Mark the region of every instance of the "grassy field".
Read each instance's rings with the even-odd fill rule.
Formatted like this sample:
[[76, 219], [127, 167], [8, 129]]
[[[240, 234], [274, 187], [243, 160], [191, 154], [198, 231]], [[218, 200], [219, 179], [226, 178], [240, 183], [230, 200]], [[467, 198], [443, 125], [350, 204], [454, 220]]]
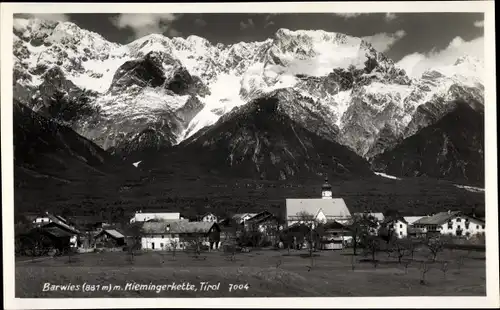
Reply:
[[[352, 249], [316, 252], [311, 269], [311, 259], [306, 251], [268, 250], [256, 250], [249, 253], [237, 253], [234, 261], [222, 252], [203, 253], [201, 259], [184, 252], [177, 253], [175, 259], [170, 252], [150, 252], [137, 255], [131, 264], [126, 252], [81, 254], [71, 257], [71, 263], [67, 257], [48, 258], [35, 261], [16, 261], [16, 297], [26, 298], [41, 297], [45, 298], [68, 297], [321, 297], [376, 296], [486, 296], [485, 252], [455, 250], [445, 250], [439, 254], [436, 261], [428, 265], [430, 269], [425, 276], [425, 283], [421, 284], [422, 274], [422, 261], [427, 259], [428, 252], [424, 249], [417, 250], [412, 261], [407, 267], [385, 253], [377, 253], [377, 267], [364, 256], [356, 256], [353, 264]], [[188, 283], [193, 284], [197, 291], [177, 290], [150, 291], [144, 290], [124, 290], [126, 283], [166, 285]], [[45, 283], [56, 285], [81, 285], [79, 291], [42, 291]], [[201, 290], [200, 282], [220, 283], [218, 289], [206, 291]], [[82, 292], [83, 283], [101, 287], [92, 291]], [[122, 289], [104, 292], [102, 287], [108, 285], [120, 285]], [[247, 285], [247, 289], [228, 291], [231, 284]], [[447, 273], [442, 272], [443, 262], [447, 262]]]

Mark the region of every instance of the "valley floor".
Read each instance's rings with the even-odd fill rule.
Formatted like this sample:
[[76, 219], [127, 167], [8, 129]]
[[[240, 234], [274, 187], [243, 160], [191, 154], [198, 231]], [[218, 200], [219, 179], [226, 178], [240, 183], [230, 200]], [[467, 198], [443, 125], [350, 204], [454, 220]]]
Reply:
[[[363, 256], [355, 256], [354, 270], [352, 266], [352, 249], [317, 252], [311, 269], [311, 259], [306, 251], [268, 250], [255, 250], [249, 253], [237, 253], [234, 260], [222, 252], [203, 253], [199, 259], [189, 253], [179, 252], [174, 259], [171, 252], [150, 252], [137, 255], [131, 263], [127, 252], [81, 254], [70, 257], [59, 257], [41, 260], [20, 260], [16, 262], [16, 298], [96, 297], [278, 297], [337, 297], [360, 296], [370, 297], [385, 296], [486, 296], [485, 252], [470, 252], [459, 250], [446, 250], [440, 253], [425, 276], [425, 284], [421, 284], [422, 272], [422, 262], [428, 254], [423, 251], [417, 252], [407, 269], [385, 253], [377, 253], [378, 263], [376, 267]], [[196, 287], [197, 291], [143, 291], [123, 290], [127, 283], [166, 285], [188, 282]], [[81, 285], [85, 283], [101, 287], [93, 291], [43, 291], [45, 283], [53, 285]], [[201, 291], [200, 282], [220, 283], [219, 290]], [[229, 284], [242, 284], [242, 290], [229, 292]], [[120, 285], [122, 290], [102, 291], [108, 285]], [[441, 270], [445, 260], [448, 268], [446, 274]], [[465, 257], [463, 266], [459, 264], [460, 257]]]

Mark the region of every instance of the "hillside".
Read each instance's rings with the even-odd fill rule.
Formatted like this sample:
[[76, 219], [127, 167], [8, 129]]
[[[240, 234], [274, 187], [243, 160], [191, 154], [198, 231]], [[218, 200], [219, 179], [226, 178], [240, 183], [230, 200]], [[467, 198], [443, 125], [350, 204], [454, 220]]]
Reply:
[[418, 176], [424, 176], [452, 180], [456, 182], [484, 187], [484, 111], [474, 109], [466, 102], [456, 102], [453, 109], [434, 124], [424, 128], [403, 141], [394, 148], [385, 152], [374, 158], [373, 165], [376, 169], [392, 175], [409, 177]]

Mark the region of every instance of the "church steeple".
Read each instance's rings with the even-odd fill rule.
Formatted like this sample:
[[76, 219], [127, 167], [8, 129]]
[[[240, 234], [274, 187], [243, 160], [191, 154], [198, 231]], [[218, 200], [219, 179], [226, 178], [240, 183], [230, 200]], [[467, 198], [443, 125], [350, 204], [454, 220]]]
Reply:
[[325, 199], [332, 199], [332, 187], [329, 183], [328, 181], [328, 177], [326, 175], [324, 183], [322, 186], [322, 198]]

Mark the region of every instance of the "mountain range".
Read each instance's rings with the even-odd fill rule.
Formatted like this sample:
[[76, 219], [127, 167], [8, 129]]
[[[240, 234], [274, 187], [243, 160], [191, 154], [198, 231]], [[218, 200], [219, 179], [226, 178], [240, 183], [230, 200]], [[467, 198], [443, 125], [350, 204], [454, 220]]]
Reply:
[[433, 68], [424, 72], [420, 78], [411, 78], [390, 59], [361, 38], [318, 30], [296, 30], [280, 29], [270, 38], [261, 42], [244, 42], [228, 45], [212, 43], [201, 37], [174, 38], [151, 34], [124, 45], [110, 42], [98, 34], [81, 28], [72, 23], [16, 18], [14, 22], [14, 74], [15, 124], [16, 169], [28, 179], [35, 177], [51, 178], [60, 167], [57, 177], [64, 182], [75, 176], [119, 174], [132, 168], [146, 175], [180, 175], [201, 177], [205, 175], [266, 180], [297, 180], [327, 174], [334, 180], [370, 177], [374, 171], [403, 177], [426, 176], [484, 186], [484, 111], [483, 62], [465, 54], [452, 65]]

